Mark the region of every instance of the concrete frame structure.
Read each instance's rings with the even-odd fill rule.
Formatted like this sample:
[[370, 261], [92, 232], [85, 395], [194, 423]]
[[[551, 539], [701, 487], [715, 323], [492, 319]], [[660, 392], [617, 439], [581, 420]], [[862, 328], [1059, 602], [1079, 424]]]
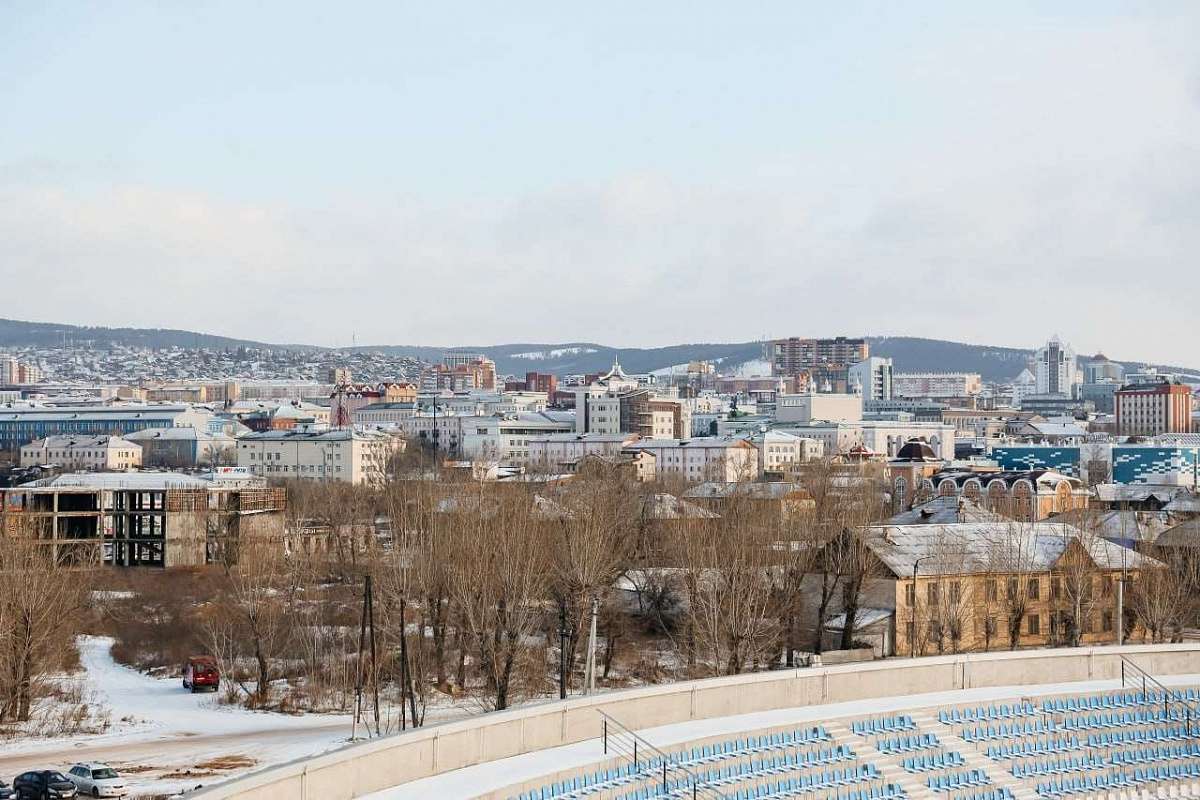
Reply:
[[62, 476], [47, 483], [0, 490], [0, 535], [32, 537], [49, 549], [53, 563], [62, 566], [176, 567], [202, 565], [213, 561], [227, 541], [250, 535], [283, 536], [286, 490], [257, 487], [214, 486], [203, 480], [170, 473], [100, 473]]

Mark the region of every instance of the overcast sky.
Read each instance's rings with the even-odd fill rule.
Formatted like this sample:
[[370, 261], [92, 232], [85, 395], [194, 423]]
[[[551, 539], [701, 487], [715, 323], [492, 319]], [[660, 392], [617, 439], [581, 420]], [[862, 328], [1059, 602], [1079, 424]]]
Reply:
[[1175, 2], [675, 3], [93, 2], [4, 2], [0, 21], [0, 316], [81, 324], [176, 327], [270, 341], [454, 345], [585, 340], [626, 347], [792, 335], [899, 334], [1032, 347], [1056, 332], [1080, 351], [1167, 363], [1200, 364], [1196, 333], [1200, 283], [1200, 2]]

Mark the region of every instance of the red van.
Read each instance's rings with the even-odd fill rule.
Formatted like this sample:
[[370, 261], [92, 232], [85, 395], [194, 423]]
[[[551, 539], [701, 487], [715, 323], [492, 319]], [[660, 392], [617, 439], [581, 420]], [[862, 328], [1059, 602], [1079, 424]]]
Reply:
[[210, 689], [215, 692], [219, 689], [219, 673], [216, 661], [212, 656], [191, 656], [183, 667], [183, 687], [194, 693], [201, 690]]

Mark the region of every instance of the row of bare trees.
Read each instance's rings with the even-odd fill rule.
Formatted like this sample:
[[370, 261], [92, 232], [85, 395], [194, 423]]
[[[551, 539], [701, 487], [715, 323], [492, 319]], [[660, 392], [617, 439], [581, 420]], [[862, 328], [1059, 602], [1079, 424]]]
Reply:
[[[204, 610], [206, 644], [240, 676], [241, 694], [260, 706], [280, 701], [280, 680], [314, 706], [349, 709], [359, 683], [375, 684], [418, 725], [440, 695], [470, 695], [484, 709], [504, 709], [523, 697], [554, 694], [562, 662], [564, 689], [578, 692], [584, 685], [593, 608], [596, 612], [598, 679], [655, 680], [736, 673], [796, 662], [798, 653], [859, 645], [862, 612], [874, 603], [879, 587], [894, 593], [896, 576], [884, 570], [860, 532], [890, 515], [880, 476], [864, 468], [815, 463], [805, 472], [803, 501], [781, 500], [760, 485], [746, 484], [700, 505], [678, 501], [682, 487], [636, 483], [619, 470], [600, 470], [571, 482], [494, 483], [419, 469], [373, 488], [304, 484], [291, 486], [285, 540], [258, 538], [239, 542], [222, 565], [225, 587]], [[1022, 645], [1031, 608], [1051, 603], [1050, 632], [1055, 643], [1079, 645], [1098, 619], [1156, 641], [1174, 638], [1196, 614], [1197, 581], [1184, 565], [1157, 562], [1124, 585], [1126, 618], [1099, 617], [1112, 603], [1113, 577], [1088, 556], [1101, 531], [1082, 518], [1052, 573], [1045, 573], [1037, 539], [1015, 535], [977, 543], [969, 553], [960, 541], [937, 546], [922, 576], [945, 574], [907, 603], [918, 653]], [[378, 652], [368, 663], [360, 638], [361, 586], [372, 577]], [[996, 528], [1019, 532], [1025, 522]]]

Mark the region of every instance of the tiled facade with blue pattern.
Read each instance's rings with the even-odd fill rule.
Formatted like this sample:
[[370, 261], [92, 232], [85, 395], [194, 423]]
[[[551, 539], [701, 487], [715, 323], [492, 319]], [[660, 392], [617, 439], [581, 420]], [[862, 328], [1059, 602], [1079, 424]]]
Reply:
[[[1200, 448], [1192, 447], [1140, 445], [1089, 445], [1089, 457], [1111, 458], [1111, 481], [1120, 484], [1180, 485], [1193, 486], [1200, 478]], [[1073, 477], [1085, 478], [1081, 458], [1081, 448], [1049, 445], [993, 446], [991, 456], [1004, 470], [1050, 469]]]

